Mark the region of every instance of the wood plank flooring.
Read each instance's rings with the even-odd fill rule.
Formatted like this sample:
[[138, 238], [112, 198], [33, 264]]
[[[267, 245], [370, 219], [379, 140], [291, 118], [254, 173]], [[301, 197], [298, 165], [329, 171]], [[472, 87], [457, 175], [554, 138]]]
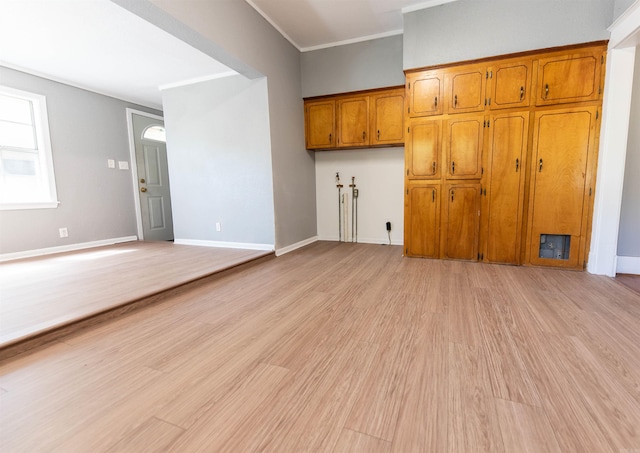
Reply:
[[635, 452], [640, 451], [640, 295], [615, 280], [582, 272], [403, 258], [398, 246], [319, 242], [283, 256], [197, 285], [164, 301], [59, 340], [53, 344], [0, 363], [0, 451], [117, 452], [255, 452]]
[[0, 263], [0, 348], [129, 303], [261, 257], [273, 253], [261, 251], [176, 245], [170, 242], [129, 242], [121, 244], [41, 257]]

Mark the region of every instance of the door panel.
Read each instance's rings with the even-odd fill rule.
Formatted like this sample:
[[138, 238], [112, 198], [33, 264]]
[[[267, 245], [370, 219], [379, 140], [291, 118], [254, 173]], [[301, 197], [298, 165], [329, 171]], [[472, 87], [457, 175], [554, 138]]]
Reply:
[[529, 115], [528, 111], [505, 115], [497, 115], [492, 117], [489, 171], [488, 199], [486, 229], [486, 251], [485, 260], [492, 262], [518, 264], [520, 260], [521, 236], [524, 192], [524, 181], [523, 162], [526, 152], [528, 133]]
[[596, 107], [581, 108], [542, 112], [536, 115], [534, 135], [534, 159], [532, 163], [532, 194], [530, 223], [531, 263], [547, 263], [545, 259], [539, 257], [541, 235], [571, 235], [571, 248], [568, 260], [564, 263], [554, 264], [569, 267], [576, 267], [578, 263], [579, 240], [584, 231], [583, 216], [586, 206], [586, 178], [590, 154], [595, 144], [595, 125]]
[[163, 125], [163, 121], [133, 113], [132, 116], [137, 175], [138, 181], [138, 195], [140, 202], [140, 212], [142, 224], [142, 239], [164, 241], [173, 240], [173, 227], [171, 201], [166, 148], [166, 143], [143, 138], [144, 130], [153, 125]]
[[478, 249], [480, 184], [453, 184], [447, 186], [446, 201], [447, 208], [446, 213], [444, 241], [444, 254], [446, 258], [466, 260], [477, 260]]
[[484, 110], [485, 104], [486, 70], [484, 66], [481, 67], [469, 68], [463, 71], [457, 70], [446, 74], [448, 102], [447, 100], [448, 113], [459, 113], [479, 111]]
[[404, 143], [404, 91], [400, 89], [392, 93], [380, 95], [372, 95], [371, 99], [373, 111], [372, 110], [371, 133], [374, 134], [371, 138], [371, 145], [400, 144]]
[[406, 144], [406, 155], [407, 177], [410, 179], [439, 179], [441, 174], [440, 170], [441, 138], [441, 120], [416, 119], [411, 121]]
[[492, 109], [500, 109], [516, 107], [525, 107], [529, 105], [531, 80], [532, 76], [531, 61], [526, 59], [526, 61], [512, 62], [497, 65], [489, 69], [492, 88], [488, 106]]
[[307, 139], [306, 146], [307, 149], [324, 149], [335, 148], [336, 139], [335, 128], [335, 101], [331, 100], [329, 101], [307, 102], [305, 108], [306, 119], [305, 124], [307, 129], [306, 134]]
[[369, 138], [367, 134], [369, 117], [369, 97], [358, 97], [352, 98], [341, 99], [337, 101], [338, 119], [338, 147], [346, 147], [365, 146], [369, 144]]
[[407, 188], [405, 211], [406, 224], [405, 231], [405, 251], [407, 256], [437, 258], [439, 254], [439, 227], [440, 185], [409, 184]]
[[482, 157], [484, 126], [484, 115], [467, 116], [453, 117], [446, 122], [443, 143], [447, 162], [446, 179], [480, 179], [482, 175]]
[[596, 100], [600, 99], [600, 81], [603, 58], [601, 51], [587, 54], [564, 55], [539, 60], [537, 105], [555, 104]]
[[429, 71], [425, 72], [413, 73], [407, 75], [407, 81], [409, 88], [409, 116], [414, 117], [434, 115], [438, 115], [443, 113], [443, 97], [444, 87], [443, 74], [438, 71]]

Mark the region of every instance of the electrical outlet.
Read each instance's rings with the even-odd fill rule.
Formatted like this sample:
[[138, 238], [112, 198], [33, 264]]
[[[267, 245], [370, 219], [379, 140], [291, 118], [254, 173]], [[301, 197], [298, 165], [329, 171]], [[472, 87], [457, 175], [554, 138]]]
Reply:
[[129, 165], [128, 161], [118, 161], [118, 166], [119, 170], [127, 170], [129, 169]]
[[221, 232], [221, 224], [220, 222], [216, 222], [216, 230], [217, 232]]
[[60, 238], [64, 238], [68, 237], [68, 229], [65, 227], [61, 228], [59, 228], [59, 236]]

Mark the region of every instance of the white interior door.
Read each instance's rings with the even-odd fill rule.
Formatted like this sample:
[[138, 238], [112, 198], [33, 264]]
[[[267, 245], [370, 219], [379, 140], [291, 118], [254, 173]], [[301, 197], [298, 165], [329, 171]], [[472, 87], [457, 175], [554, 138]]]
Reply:
[[164, 136], [164, 121], [154, 118], [132, 113], [132, 119], [137, 175], [137, 186], [142, 226], [142, 239], [154, 241], [168, 241], [174, 239], [173, 232], [170, 192], [166, 146], [166, 140]]

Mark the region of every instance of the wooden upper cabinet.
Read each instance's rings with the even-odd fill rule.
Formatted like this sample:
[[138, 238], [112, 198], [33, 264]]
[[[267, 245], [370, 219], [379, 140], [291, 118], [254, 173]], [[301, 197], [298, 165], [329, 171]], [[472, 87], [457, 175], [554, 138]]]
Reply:
[[485, 116], [476, 114], [450, 117], [443, 125], [443, 147], [446, 158], [446, 162], [445, 179], [480, 179], [482, 176], [482, 155], [484, 138]]
[[370, 95], [371, 120], [370, 129], [370, 146], [394, 145], [404, 143], [404, 88], [393, 90], [387, 92]]
[[472, 65], [461, 68], [455, 68], [450, 70], [445, 73], [445, 84], [446, 88], [445, 95], [447, 107], [447, 113], [451, 114], [456, 113], [460, 113], [481, 111], [485, 109], [485, 95], [487, 75], [486, 65]]
[[311, 101], [305, 102], [305, 123], [306, 149], [328, 149], [336, 147], [335, 118], [336, 108], [336, 104], [334, 100], [322, 100], [318, 101]]
[[536, 96], [536, 105], [543, 105], [590, 101], [599, 100], [601, 95], [601, 76], [604, 65], [604, 51], [596, 51], [580, 52], [544, 58], [538, 60]]
[[406, 175], [408, 179], [439, 179], [441, 176], [441, 147], [442, 119], [414, 118], [409, 123], [409, 130], [405, 144], [405, 159]]
[[415, 117], [435, 115], [443, 114], [444, 76], [442, 71], [422, 71], [420, 72], [410, 73], [406, 75], [408, 103], [408, 113], [410, 117]]
[[338, 137], [337, 148], [350, 147], [365, 147], [369, 145], [369, 96], [357, 96], [351, 97], [338, 98], [336, 102], [337, 116], [338, 120], [337, 125], [337, 131]]
[[517, 107], [527, 107], [530, 103], [530, 91], [532, 76], [532, 60], [525, 60], [497, 63], [489, 67], [488, 71], [489, 77], [489, 93], [487, 103], [488, 107], [493, 110]]

